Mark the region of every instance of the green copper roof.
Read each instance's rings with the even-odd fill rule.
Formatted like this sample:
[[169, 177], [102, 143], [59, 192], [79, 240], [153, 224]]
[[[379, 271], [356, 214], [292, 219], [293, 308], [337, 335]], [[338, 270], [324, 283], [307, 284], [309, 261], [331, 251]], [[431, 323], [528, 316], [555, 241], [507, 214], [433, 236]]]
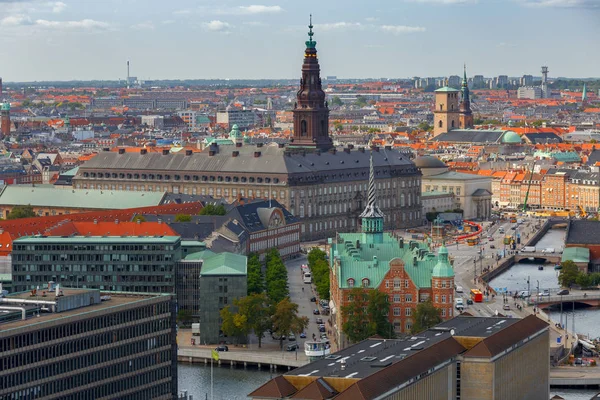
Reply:
[[199, 252], [190, 254], [185, 257], [185, 261], [196, 261], [203, 260], [200, 276], [210, 275], [247, 275], [247, 257], [242, 255], [227, 252], [221, 253], [215, 253], [209, 250]]
[[234, 140], [242, 138], [242, 135], [237, 124], [234, 124], [230, 133], [229, 134], [229, 138], [230, 140]]
[[561, 260], [561, 262], [566, 262], [564, 261], [570, 260], [576, 263], [590, 263], [590, 251], [588, 248], [576, 247], [568, 247], [564, 248]]
[[439, 89], [435, 90], [435, 92], [458, 92], [458, 90], [450, 87], [449, 87], [446, 86]]
[[503, 142], [501, 143], [510, 144], [514, 144], [521, 143], [521, 137], [516, 133], [512, 131], [508, 130], [504, 134], [501, 140]]
[[10, 109], [10, 103], [2, 103], [0, 107], [1, 110], [4, 111], [9, 111]]
[[432, 276], [435, 277], [443, 277], [441, 278], [450, 277], [454, 277], [454, 272], [452, 267], [448, 259], [448, 250], [443, 244], [438, 251], [438, 262], [433, 269]]
[[[331, 256], [339, 258], [340, 266], [335, 272], [338, 277], [339, 288], [350, 288], [347, 281], [352, 278], [355, 282], [355, 286], [360, 286], [362, 279], [368, 278], [370, 282], [369, 288], [378, 288], [390, 268], [389, 264], [392, 259], [399, 258], [404, 261], [406, 271], [415, 285], [420, 288], [431, 287], [431, 281], [432, 271], [437, 261], [435, 255], [430, 252], [425, 244], [414, 241], [406, 242], [400, 247], [399, 241], [387, 233], [383, 233], [383, 239], [381, 243], [365, 244], [361, 243], [360, 247], [356, 248], [357, 241], [361, 242], [363, 235], [359, 233], [339, 233], [339, 243], [332, 243]], [[414, 260], [416, 256], [416, 264]]]
[[305, 42], [307, 48], [315, 48], [316, 46], [316, 41], [313, 40], [313, 36], [314, 34], [312, 30], [313, 27], [312, 22], [312, 13], [310, 16], [309, 30], [308, 37], [309, 35], [309, 40]]

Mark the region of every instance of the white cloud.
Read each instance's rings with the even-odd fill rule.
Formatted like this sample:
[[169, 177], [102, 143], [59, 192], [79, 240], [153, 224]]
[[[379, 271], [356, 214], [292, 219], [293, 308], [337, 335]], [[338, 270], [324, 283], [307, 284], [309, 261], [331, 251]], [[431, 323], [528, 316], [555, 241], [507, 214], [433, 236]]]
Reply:
[[134, 25], [133, 24], [132, 29], [139, 30], [154, 30], [155, 27], [153, 23], [149, 21], [145, 21]]
[[35, 20], [35, 25], [47, 28], [70, 29], [80, 29], [89, 30], [98, 29], [102, 30], [109, 29], [110, 25], [105, 22], [88, 19], [69, 21], [54, 21], [41, 19]]
[[340, 22], [330, 23], [318, 24], [314, 26], [318, 30], [326, 31], [331, 30], [336, 30], [354, 28], [360, 28], [363, 26], [359, 23], [347, 22]]
[[600, 8], [600, 1], [596, 0], [516, 0], [521, 4], [528, 7], [533, 7], [542, 8], [546, 7], [565, 8]]
[[478, 3], [478, 0], [408, 0], [406, 1], [417, 3], [425, 3], [446, 4], [469, 4], [469, 3], [473, 4]]
[[52, 7], [52, 12], [57, 13], [61, 13], [67, 6], [64, 2], [60, 1], [56, 1], [58, 2], [52, 2], [48, 4]]
[[221, 32], [225, 33], [228, 32], [231, 27], [229, 23], [218, 20], [213, 20], [211, 21], [202, 25], [207, 29], [207, 30], [215, 32]]
[[424, 32], [427, 30], [423, 27], [416, 27], [400, 25], [384, 25], [380, 27], [383, 31], [391, 33], [398, 35], [398, 34], [411, 33]]
[[242, 14], [249, 14], [278, 13], [284, 11], [281, 7], [277, 5], [273, 6], [257, 5], [251, 5], [249, 6], [241, 6], [237, 8]]
[[32, 25], [33, 21], [27, 16], [19, 14], [15, 15], [8, 16], [0, 20], [0, 25], [7, 26], [11, 26]]
[[368, 22], [374, 22], [380, 19], [376, 17], [368, 17], [364, 19]]

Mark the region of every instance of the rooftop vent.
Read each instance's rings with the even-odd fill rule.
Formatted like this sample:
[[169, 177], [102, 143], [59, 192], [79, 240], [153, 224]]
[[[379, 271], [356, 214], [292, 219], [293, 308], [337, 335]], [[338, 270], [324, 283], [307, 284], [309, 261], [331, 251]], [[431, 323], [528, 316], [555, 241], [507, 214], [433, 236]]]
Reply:
[[123, 154], [125, 153], [125, 149], [121, 148], [118, 150], [118, 154]]
[[390, 145], [386, 145], [385, 148], [385, 150], [391, 150], [392, 148], [392, 146]]
[[140, 154], [143, 155], [147, 154], [147, 149], [143, 148], [145, 149], [140, 149]]
[[258, 143], [255, 145], [259, 148], [263, 147], [263, 143]]
[[185, 150], [185, 155], [187, 156], [191, 156], [193, 152], [192, 150]]
[[242, 147], [242, 143], [240, 142], [236, 142], [235, 146], [238, 147], [236, 148]]
[[358, 151], [359, 150], [362, 154], [363, 153], [365, 152], [365, 148], [363, 147], [359, 147]]
[[364, 357], [360, 359], [360, 361], [365, 362], [371, 362], [377, 359], [377, 357], [371, 356], [366, 356], [368, 357]]
[[237, 157], [239, 155], [239, 151], [232, 151], [232, 157]]
[[255, 151], [254, 153], [254, 157], [257, 158], [261, 156], [261, 152], [259, 151]]
[[285, 144], [283, 143], [278, 143], [278, 148], [284, 148], [285, 146]]
[[344, 148], [344, 152], [350, 154], [351, 150], [350, 148]]
[[209, 151], [209, 156], [214, 156], [216, 153], [216, 151], [212, 150]]
[[167, 155], [171, 152], [167, 149], [163, 149], [162, 151], [162, 155]]

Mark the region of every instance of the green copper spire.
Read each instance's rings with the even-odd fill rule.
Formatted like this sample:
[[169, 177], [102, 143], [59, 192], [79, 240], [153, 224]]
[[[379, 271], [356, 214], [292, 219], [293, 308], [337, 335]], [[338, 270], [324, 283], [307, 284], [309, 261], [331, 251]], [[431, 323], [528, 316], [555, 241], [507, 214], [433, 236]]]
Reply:
[[437, 278], [447, 278], [454, 277], [454, 271], [452, 266], [449, 261], [448, 251], [444, 244], [438, 249], [438, 262], [433, 269], [432, 273], [432, 277]]
[[370, 168], [368, 192], [368, 199], [367, 204], [364, 210], [359, 216], [362, 220], [363, 243], [382, 243], [383, 239], [383, 233], [384, 215], [377, 205], [376, 202], [376, 192], [375, 175], [373, 161], [373, 154], [371, 151], [370, 158]]
[[582, 93], [582, 102], [585, 102], [587, 99], [587, 94], [586, 83], [584, 82]]
[[464, 65], [464, 74], [462, 84], [463, 87], [468, 86], [468, 82], [466, 72], [466, 62]]
[[313, 27], [312, 22], [312, 14], [310, 14], [309, 30], [308, 34], [309, 38], [309, 40], [305, 42], [307, 48], [315, 48], [316, 46], [316, 41], [313, 40], [313, 37], [314, 33], [312, 30]]

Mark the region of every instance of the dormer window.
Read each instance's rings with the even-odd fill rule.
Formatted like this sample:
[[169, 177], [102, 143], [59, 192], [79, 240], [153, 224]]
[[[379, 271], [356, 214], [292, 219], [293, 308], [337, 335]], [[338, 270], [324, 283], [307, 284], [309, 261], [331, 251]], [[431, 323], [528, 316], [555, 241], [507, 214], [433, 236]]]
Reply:
[[355, 285], [355, 280], [353, 278], [349, 278], [347, 281], [348, 285], [348, 287], [353, 288]]
[[368, 278], [363, 278], [362, 281], [362, 287], [365, 288], [369, 287], [370, 282]]

